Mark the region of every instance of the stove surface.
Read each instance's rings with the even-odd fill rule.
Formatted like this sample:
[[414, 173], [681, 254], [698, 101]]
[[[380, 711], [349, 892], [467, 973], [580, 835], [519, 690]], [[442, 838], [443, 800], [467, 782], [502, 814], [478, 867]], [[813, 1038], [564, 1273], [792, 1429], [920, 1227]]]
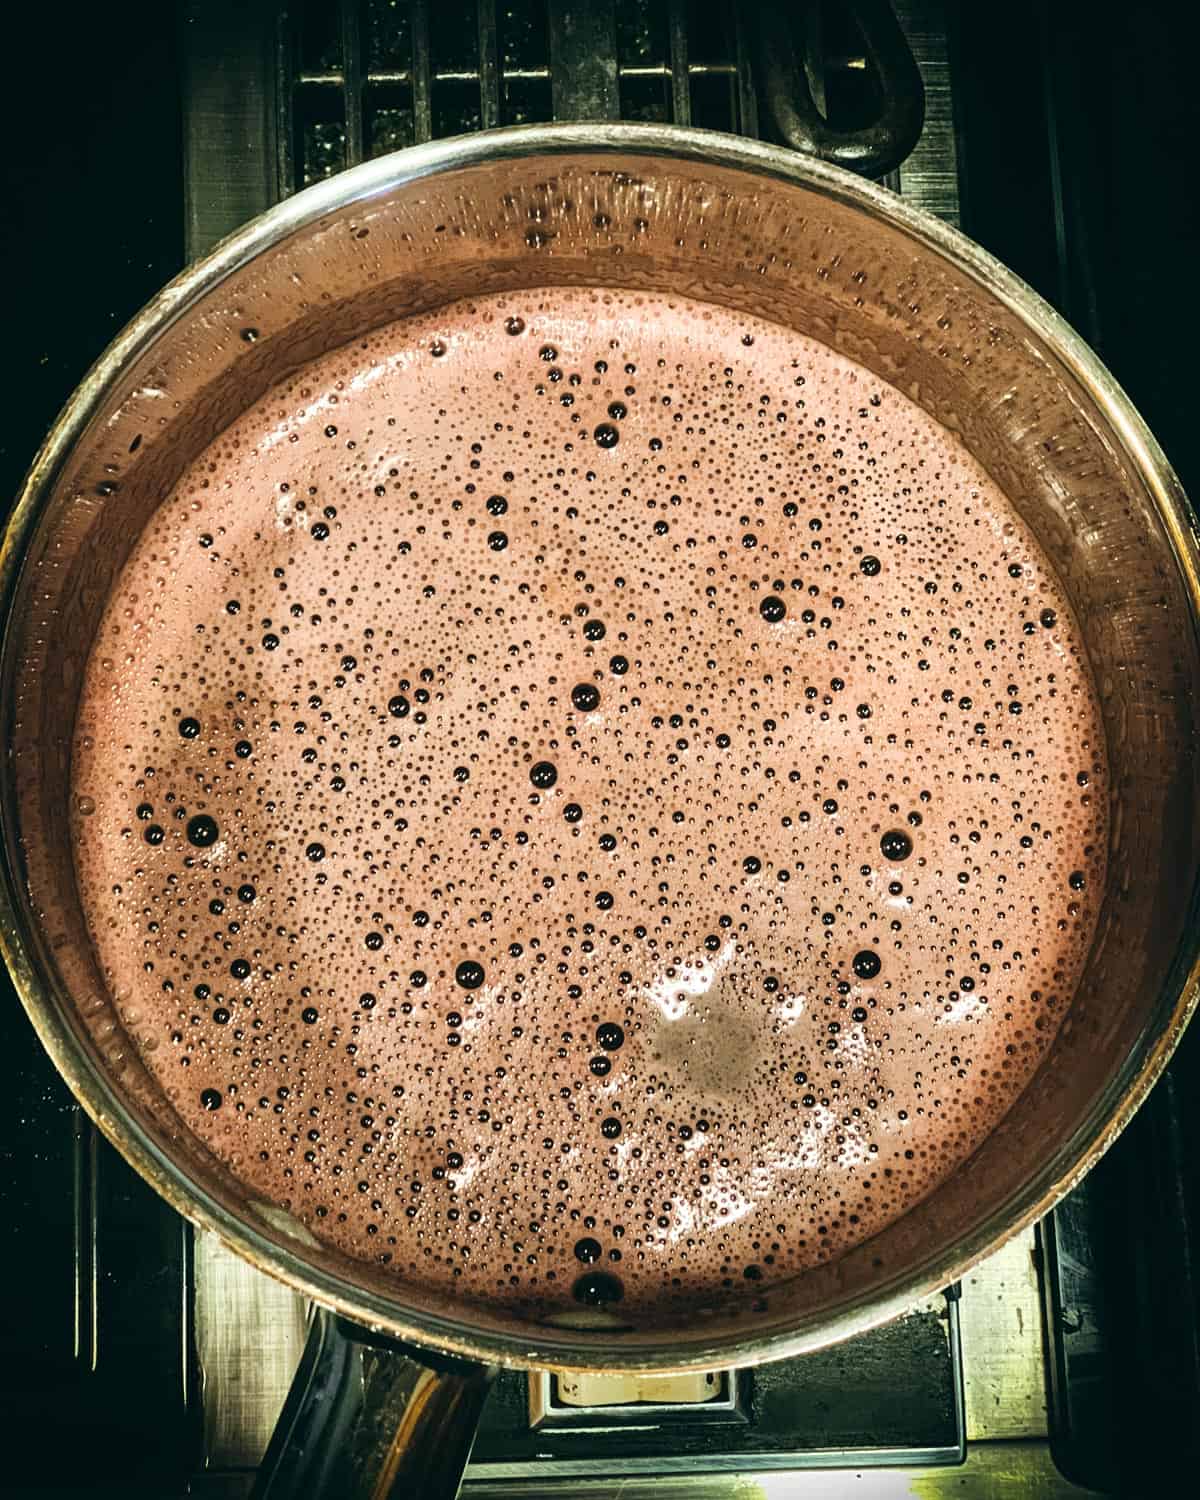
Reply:
[[[24, 288], [10, 344], [20, 372], [0, 450], [9, 494], [56, 408], [111, 333], [181, 264], [281, 197], [359, 160], [439, 135], [555, 117], [673, 121], [792, 141], [794, 96], [803, 87], [833, 130], [851, 136], [884, 119], [902, 135], [906, 116], [863, 31], [886, 6], [848, 1], [799, 5], [783, 37], [769, 1], [716, 8], [691, 0], [496, 0], [325, 0], [282, 8], [233, 0], [188, 0], [177, 9], [136, 0], [118, 19], [26, 15], [9, 56], [28, 62], [6, 99], [2, 162], [16, 206], [7, 257], [11, 284]], [[464, 1490], [468, 1496], [683, 1497], [858, 1495], [1056, 1496], [1159, 1493], [1200, 1430], [1200, 1321], [1190, 1246], [1200, 1229], [1200, 1038], [1193, 1036], [1133, 1127], [1096, 1172], [1046, 1221], [909, 1317], [832, 1350], [750, 1372], [715, 1372], [689, 1389], [605, 1387], [506, 1373], [491, 1396]], [[304, 1345], [311, 1312], [300, 1299], [188, 1228], [101, 1141], [52, 1073], [6, 983], [0, 1055], [0, 1185], [12, 1295], [0, 1322], [0, 1399], [14, 1443], [3, 1494], [246, 1495]], [[1200, 238], [1172, 172], [1199, 120], [1176, 57], [1173, 7], [1148, 5], [1098, 35], [1083, 4], [1007, 6], [1002, 27], [991, 8], [909, 0], [894, 7], [925, 87], [924, 129], [887, 184], [983, 241], [1062, 308], [1113, 364], [1194, 486], [1199, 449], [1175, 393], [1180, 372], [1136, 323], [1155, 293], [1135, 228], [1114, 218], [1107, 185], [1114, 163], [1155, 191], [1158, 262], [1194, 252]], [[1147, 1451], [1151, 1427], [1170, 1434], [1166, 1455]], [[762, 66], [766, 25], [781, 65]]]

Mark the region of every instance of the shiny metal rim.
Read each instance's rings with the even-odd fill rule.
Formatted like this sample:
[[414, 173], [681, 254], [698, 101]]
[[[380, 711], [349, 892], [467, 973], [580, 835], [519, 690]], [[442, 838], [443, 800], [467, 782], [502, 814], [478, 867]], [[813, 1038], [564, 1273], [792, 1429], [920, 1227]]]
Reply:
[[[673, 158], [768, 177], [816, 191], [904, 232], [996, 298], [1034, 331], [1097, 404], [1136, 464], [1168, 532], [1197, 617], [1200, 613], [1200, 557], [1181, 486], [1153, 436], [1113, 377], [1063, 319], [1016, 276], [962, 234], [885, 189], [825, 163], [743, 138], [675, 127], [583, 124], [508, 128], [414, 147], [357, 167], [295, 195], [231, 236], [173, 281], [128, 324], [87, 375], [53, 426], [26, 479], [0, 550], [0, 579], [7, 655], [12, 603], [26, 549], [61, 467], [123, 371], [205, 295], [260, 254], [325, 216], [432, 176], [486, 162], [542, 155], [587, 154]], [[18, 892], [21, 868], [10, 819], [6, 815], [0, 895], [0, 946], [30, 1018], [53, 1062], [91, 1118], [126, 1159], [186, 1218], [215, 1233], [249, 1262], [338, 1313], [421, 1346], [511, 1366], [601, 1370], [629, 1366], [633, 1350], [579, 1343], [568, 1332], [533, 1326], [513, 1334], [479, 1333], [468, 1323], [423, 1314], [304, 1263], [283, 1241], [267, 1237], [184, 1177], [128, 1112], [117, 1091], [97, 1068], [38, 977]], [[636, 1350], [636, 1366], [647, 1371], [680, 1372], [724, 1365], [751, 1365], [810, 1351], [881, 1325], [960, 1277], [981, 1257], [1046, 1213], [1081, 1179], [1124, 1128], [1164, 1069], [1200, 997], [1200, 933], [1176, 964], [1178, 996], [1161, 1033], [1123, 1093], [1100, 1106], [1101, 1124], [1032, 1180], [1002, 1220], [981, 1227], [921, 1269], [861, 1296], [832, 1316], [813, 1314], [788, 1331]]]

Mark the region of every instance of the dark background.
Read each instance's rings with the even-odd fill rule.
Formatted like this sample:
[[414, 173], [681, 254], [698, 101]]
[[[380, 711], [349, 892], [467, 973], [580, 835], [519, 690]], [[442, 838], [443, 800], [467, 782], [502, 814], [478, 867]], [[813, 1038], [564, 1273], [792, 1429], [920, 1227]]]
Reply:
[[[1057, 305], [1096, 347], [1152, 425], [1188, 489], [1200, 497], [1200, 433], [1196, 397], [1200, 78], [1189, 4], [950, 3], [965, 228]], [[42, 437], [70, 391], [118, 329], [184, 261], [178, 12], [169, 1], [130, 0], [119, 6], [18, 5], [5, 17], [0, 95], [0, 285], [6, 290], [0, 336], [6, 378], [0, 437], [0, 505], [8, 506]], [[162, 1336], [186, 1336], [186, 1311], [152, 1329], [143, 1328], [140, 1289], [157, 1277], [186, 1275], [186, 1237], [117, 1160], [106, 1158], [97, 1190], [109, 1261], [127, 1268], [98, 1288], [89, 1307], [112, 1333], [92, 1362], [87, 1332], [76, 1329], [73, 1207], [69, 1186], [89, 1145], [7, 986], [0, 994], [0, 1268], [7, 1272], [0, 1328], [0, 1493], [62, 1485], [87, 1493], [180, 1483], [198, 1454], [198, 1401], [161, 1354]], [[1125, 1495], [1196, 1493], [1200, 1428], [1200, 1029], [1194, 1029], [1149, 1105], [1056, 1221], [1045, 1242], [1087, 1279], [1089, 1340], [1072, 1361], [1078, 1285], [1054, 1275], [1055, 1457], [1071, 1476]]]

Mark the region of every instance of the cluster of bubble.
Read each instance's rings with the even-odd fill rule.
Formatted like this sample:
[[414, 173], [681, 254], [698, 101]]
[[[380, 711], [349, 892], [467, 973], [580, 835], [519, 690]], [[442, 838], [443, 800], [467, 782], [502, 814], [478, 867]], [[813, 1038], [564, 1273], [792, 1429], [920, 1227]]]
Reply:
[[899, 393], [827, 348], [788, 330], [689, 301], [585, 290], [551, 290], [473, 302], [391, 327], [304, 370], [236, 422], [185, 475], [138, 542], [109, 603], [80, 708], [75, 767], [77, 865], [98, 953], [125, 1023], [183, 1119], [234, 1171], [325, 1239], [417, 1283], [537, 1311], [584, 1301], [647, 1317], [671, 1304], [736, 1295], [764, 1307], [772, 1286], [863, 1241], [927, 1194], [978, 1145], [1029, 1079], [1055, 1033], [1085, 960], [1104, 876], [1105, 759], [1098, 711], [1076, 627], [1046, 558], [1007, 500], [954, 439]]

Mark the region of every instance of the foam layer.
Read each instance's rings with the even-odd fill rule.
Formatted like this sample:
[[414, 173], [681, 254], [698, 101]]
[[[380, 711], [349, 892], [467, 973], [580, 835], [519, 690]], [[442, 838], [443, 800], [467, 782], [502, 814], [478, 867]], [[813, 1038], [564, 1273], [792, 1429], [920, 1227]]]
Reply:
[[872, 1235], [952, 1172], [1003, 1115], [1052, 1041], [1086, 955], [1104, 875], [1105, 760], [1096, 704], [1075, 626], [1047, 560], [1004, 497], [950, 436], [890, 386], [793, 332], [684, 300], [557, 289], [485, 300], [394, 326], [305, 370], [233, 424], [164, 500], [115, 589], [89, 667], [75, 750], [76, 861], [97, 950], [124, 1021], [185, 1122], [239, 1175], [326, 1239], [415, 1281], [528, 1308], [617, 1299], [634, 1312], [729, 1291], [755, 1293]]

